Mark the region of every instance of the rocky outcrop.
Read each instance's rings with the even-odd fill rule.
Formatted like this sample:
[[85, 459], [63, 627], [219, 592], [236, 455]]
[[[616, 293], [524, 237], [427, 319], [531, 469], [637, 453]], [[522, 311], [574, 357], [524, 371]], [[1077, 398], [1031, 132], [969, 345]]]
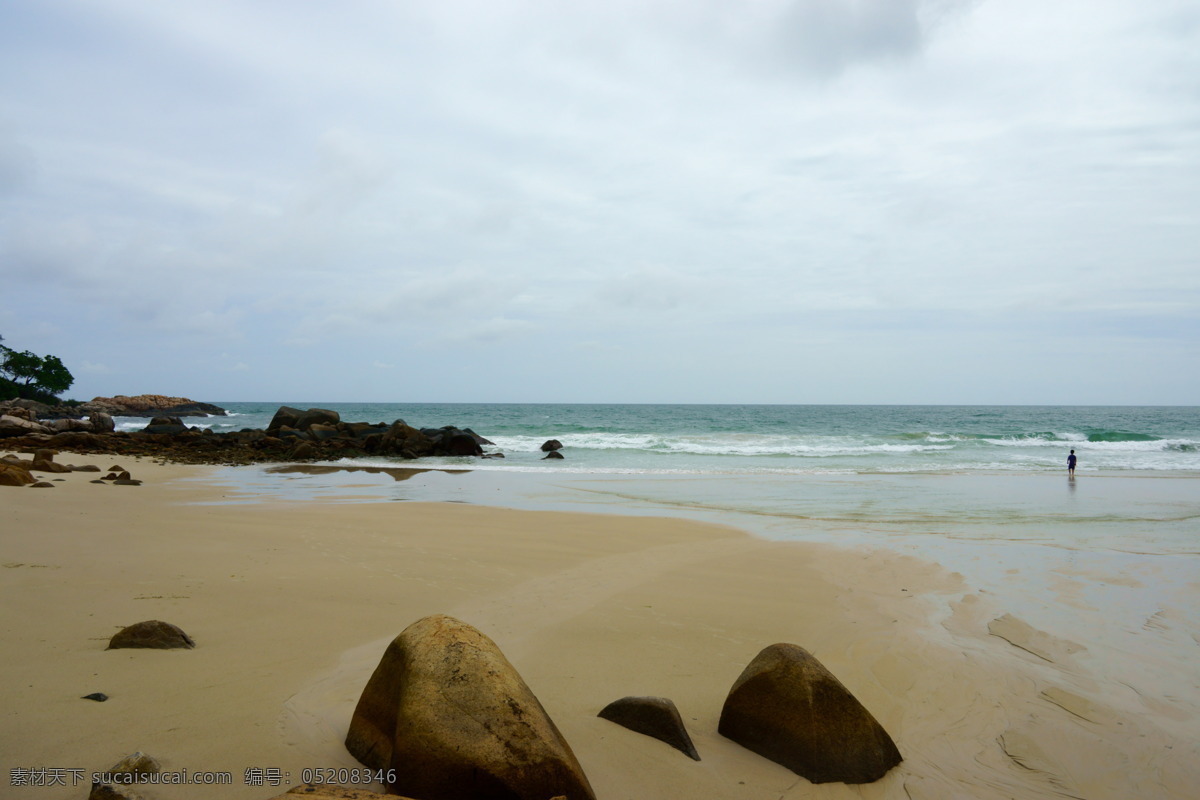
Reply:
[[226, 411], [218, 406], [181, 397], [174, 397], [152, 394], [145, 394], [132, 397], [121, 395], [111, 397], [96, 397], [91, 401], [78, 406], [78, 411], [86, 413], [101, 412], [114, 416], [132, 416], [136, 417], [173, 416], [181, 417], [190, 416], [226, 416]]
[[599, 712], [598, 716], [636, 732], [658, 739], [697, 761], [701, 760], [675, 704], [669, 698], [655, 697], [631, 697], [615, 700]]
[[903, 759], [891, 738], [868, 711], [817, 659], [798, 645], [782, 643], [769, 646], [759, 653], [735, 682], [724, 704], [718, 729], [722, 735], [814, 782], [868, 783], [877, 780]]
[[181, 629], [173, 624], [157, 620], [148, 620], [126, 627], [112, 637], [107, 649], [137, 648], [150, 649], [176, 649], [183, 648], [190, 649], [195, 647], [195, 642]]
[[184, 425], [179, 417], [154, 417], [142, 431], [120, 431], [105, 433], [75, 429], [57, 432], [45, 427], [16, 426], [4, 446], [27, 451], [44, 447], [83, 453], [105, 453], [129, 456], [150, 456], [178, 462], [232, 465], [269, 462], [332, 460], [377, 456], [413, 459], [429, 456], [483, 456], [482, 445], [494, 444], [468, 428], [449, 426], [419, 430], [398, 419], [391, 424], [341, 421], [335, 412], [318, 409], [302, 410], [281, 406], [267, 430], [246, 430], [224, 433]]
[[370, 768], [396, 771], [388, 791], [424, 798], [459, 798], [463, 800], [544, 800], [561, 795], [577, 800], [594, 800], [593, 792], [572, 751], [535, 696], [493, 642], [475, 628], [448, 616], [436, 615], [417, 621], [393, 640], [367, 684], [355, 710], [345, 744], [352, 755]]

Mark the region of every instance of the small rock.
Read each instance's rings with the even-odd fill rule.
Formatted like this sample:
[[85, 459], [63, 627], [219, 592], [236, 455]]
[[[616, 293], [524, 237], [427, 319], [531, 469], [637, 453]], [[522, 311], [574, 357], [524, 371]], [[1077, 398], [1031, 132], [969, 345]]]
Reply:
[[628, 729], [660, 740], [680, 751], [697, 761], [701, 760], [687, 731], [684, 723], [673, 701], [660, 697], [625, 697], [611, 703], [599, 712], [598, 716], [611, 721]]
[[145, 796], [134, 789], [139, 783], [135, 780], [130, 780], [129, 776], [151, 775], [161, 772], [161, 766], [157, 760], [139, 751], [126, 757], [103, 773], [101, 777], [115, 778], [110, 781], [98, 781], [93, 783], [88, 800], [144, 800]]
[[33, 484], [32, 484], [31, 488], [54, 488], [53, 483], [45, 481], [39, 481]]
[[105, 694], [101, 692], [96, 692], [84, 696], [80, 699], [85, 699], [92, 700], [98, 702], [105, 702], [109, 697]]
[[541, 460], [554, 459], [565, 459], [561, 452], [555, 451], [551, 451]]
[[175, 625], [157, 620], [148, 620], [126, 627], [112, 637], [107, 649], [138, 648], [158, 649], [195, 648], [195, 642], [183, 631]]
[[142, 485], [142, 481], [138, 479], [132, 479], [118, 478], [112, 482], [112, 485], [138, 486]]

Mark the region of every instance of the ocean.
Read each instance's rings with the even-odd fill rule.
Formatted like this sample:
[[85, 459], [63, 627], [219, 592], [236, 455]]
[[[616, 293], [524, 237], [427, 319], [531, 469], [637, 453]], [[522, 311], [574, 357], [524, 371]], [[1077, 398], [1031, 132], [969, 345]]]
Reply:
[[[504, 452], [506, 460], [443, 459], [422, 464], [490, 470], [652, 474], [801, 474], [1039, 472], [1064, 470], [1067, 453], [1074, 447], [1080, 457], [1079, 473], [1106, 471], [1200, 473], [1200, 407], [880, 406], [480, 404], [265, 403], [226, 402], [230, 417], [190, 418], [186, 422], [219, 432], [266, 427], [280, 404], [337, 410], [344, 421], [391, 422], [401, 418], [414, 427], [467, 426], [496, 444], [484, 450]], [[551, 437], [564, 443], [565, 462], [543, 465], [540, 445]], [[120, 429], [143, 428], [145, 419], [118, 418]]]

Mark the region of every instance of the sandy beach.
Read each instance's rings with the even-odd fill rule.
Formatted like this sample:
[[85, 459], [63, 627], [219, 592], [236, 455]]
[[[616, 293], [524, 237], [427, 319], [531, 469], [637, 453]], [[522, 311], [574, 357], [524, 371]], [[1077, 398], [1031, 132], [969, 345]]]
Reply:
[[[766, 541], [733, 528], [672, 518], [510, 510], [463, 503], [330, 502], [221, 504], [224, 485], [204, 480], [210, 469], [141, 462], [124, 463], [142, 487], [92, 484], [96, 473], [65, 474], [53, 489], [0, 489], [0, 679], [5, 797], [84, 798], [87, 777], [139, 749], [159, 759], [165, 770], [229, 772], [232, 785], [159, 787], [146, 793], [157, 798], [269, 798], [300, 782], [306, 770], [359, 766], [342, 744], [354, 704], [389, 640], [421, 616], [444, 612], [472, 624], [496, 641], [562, 730], [600, 798], [1186, 798], [1200, 785], [1195, 696], [1178, 705], [1098, 680], [1086, 642], [1050, 635], [935, 563], [883, 549]], [[729, 686], [761, 648], [776, 642], [798, 643], [818, 657], [887, 728], [906, 760], [874, 785], [815, 785], [725, 739], [715, 729]], [[699, 762], [595, 716], [604, 705], [628, 694], [673, 698], [703, 759]], [[125, 625], [150, 618], [173, 622], [196, 639], [194, 651], [104, 650], [109, 638]], [[34, 770], [54, 770], [66, 785], [13, 785]], [[114, 457], [62, 455], [58, 462], [109, 466]], [[93, 691], [110, 695], [106, 703], [80, 699]]]

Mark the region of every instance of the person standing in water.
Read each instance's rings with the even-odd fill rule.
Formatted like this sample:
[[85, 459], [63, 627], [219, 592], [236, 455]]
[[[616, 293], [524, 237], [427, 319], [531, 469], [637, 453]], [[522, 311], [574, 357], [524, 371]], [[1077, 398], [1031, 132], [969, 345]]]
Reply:
[[1075, 450], [1071, 449], [1070, 453], [1067, 460], [1068, 471], [1069, 477], [1074, 477], [1077, 462], [1077, 458], [1075, 454]]

